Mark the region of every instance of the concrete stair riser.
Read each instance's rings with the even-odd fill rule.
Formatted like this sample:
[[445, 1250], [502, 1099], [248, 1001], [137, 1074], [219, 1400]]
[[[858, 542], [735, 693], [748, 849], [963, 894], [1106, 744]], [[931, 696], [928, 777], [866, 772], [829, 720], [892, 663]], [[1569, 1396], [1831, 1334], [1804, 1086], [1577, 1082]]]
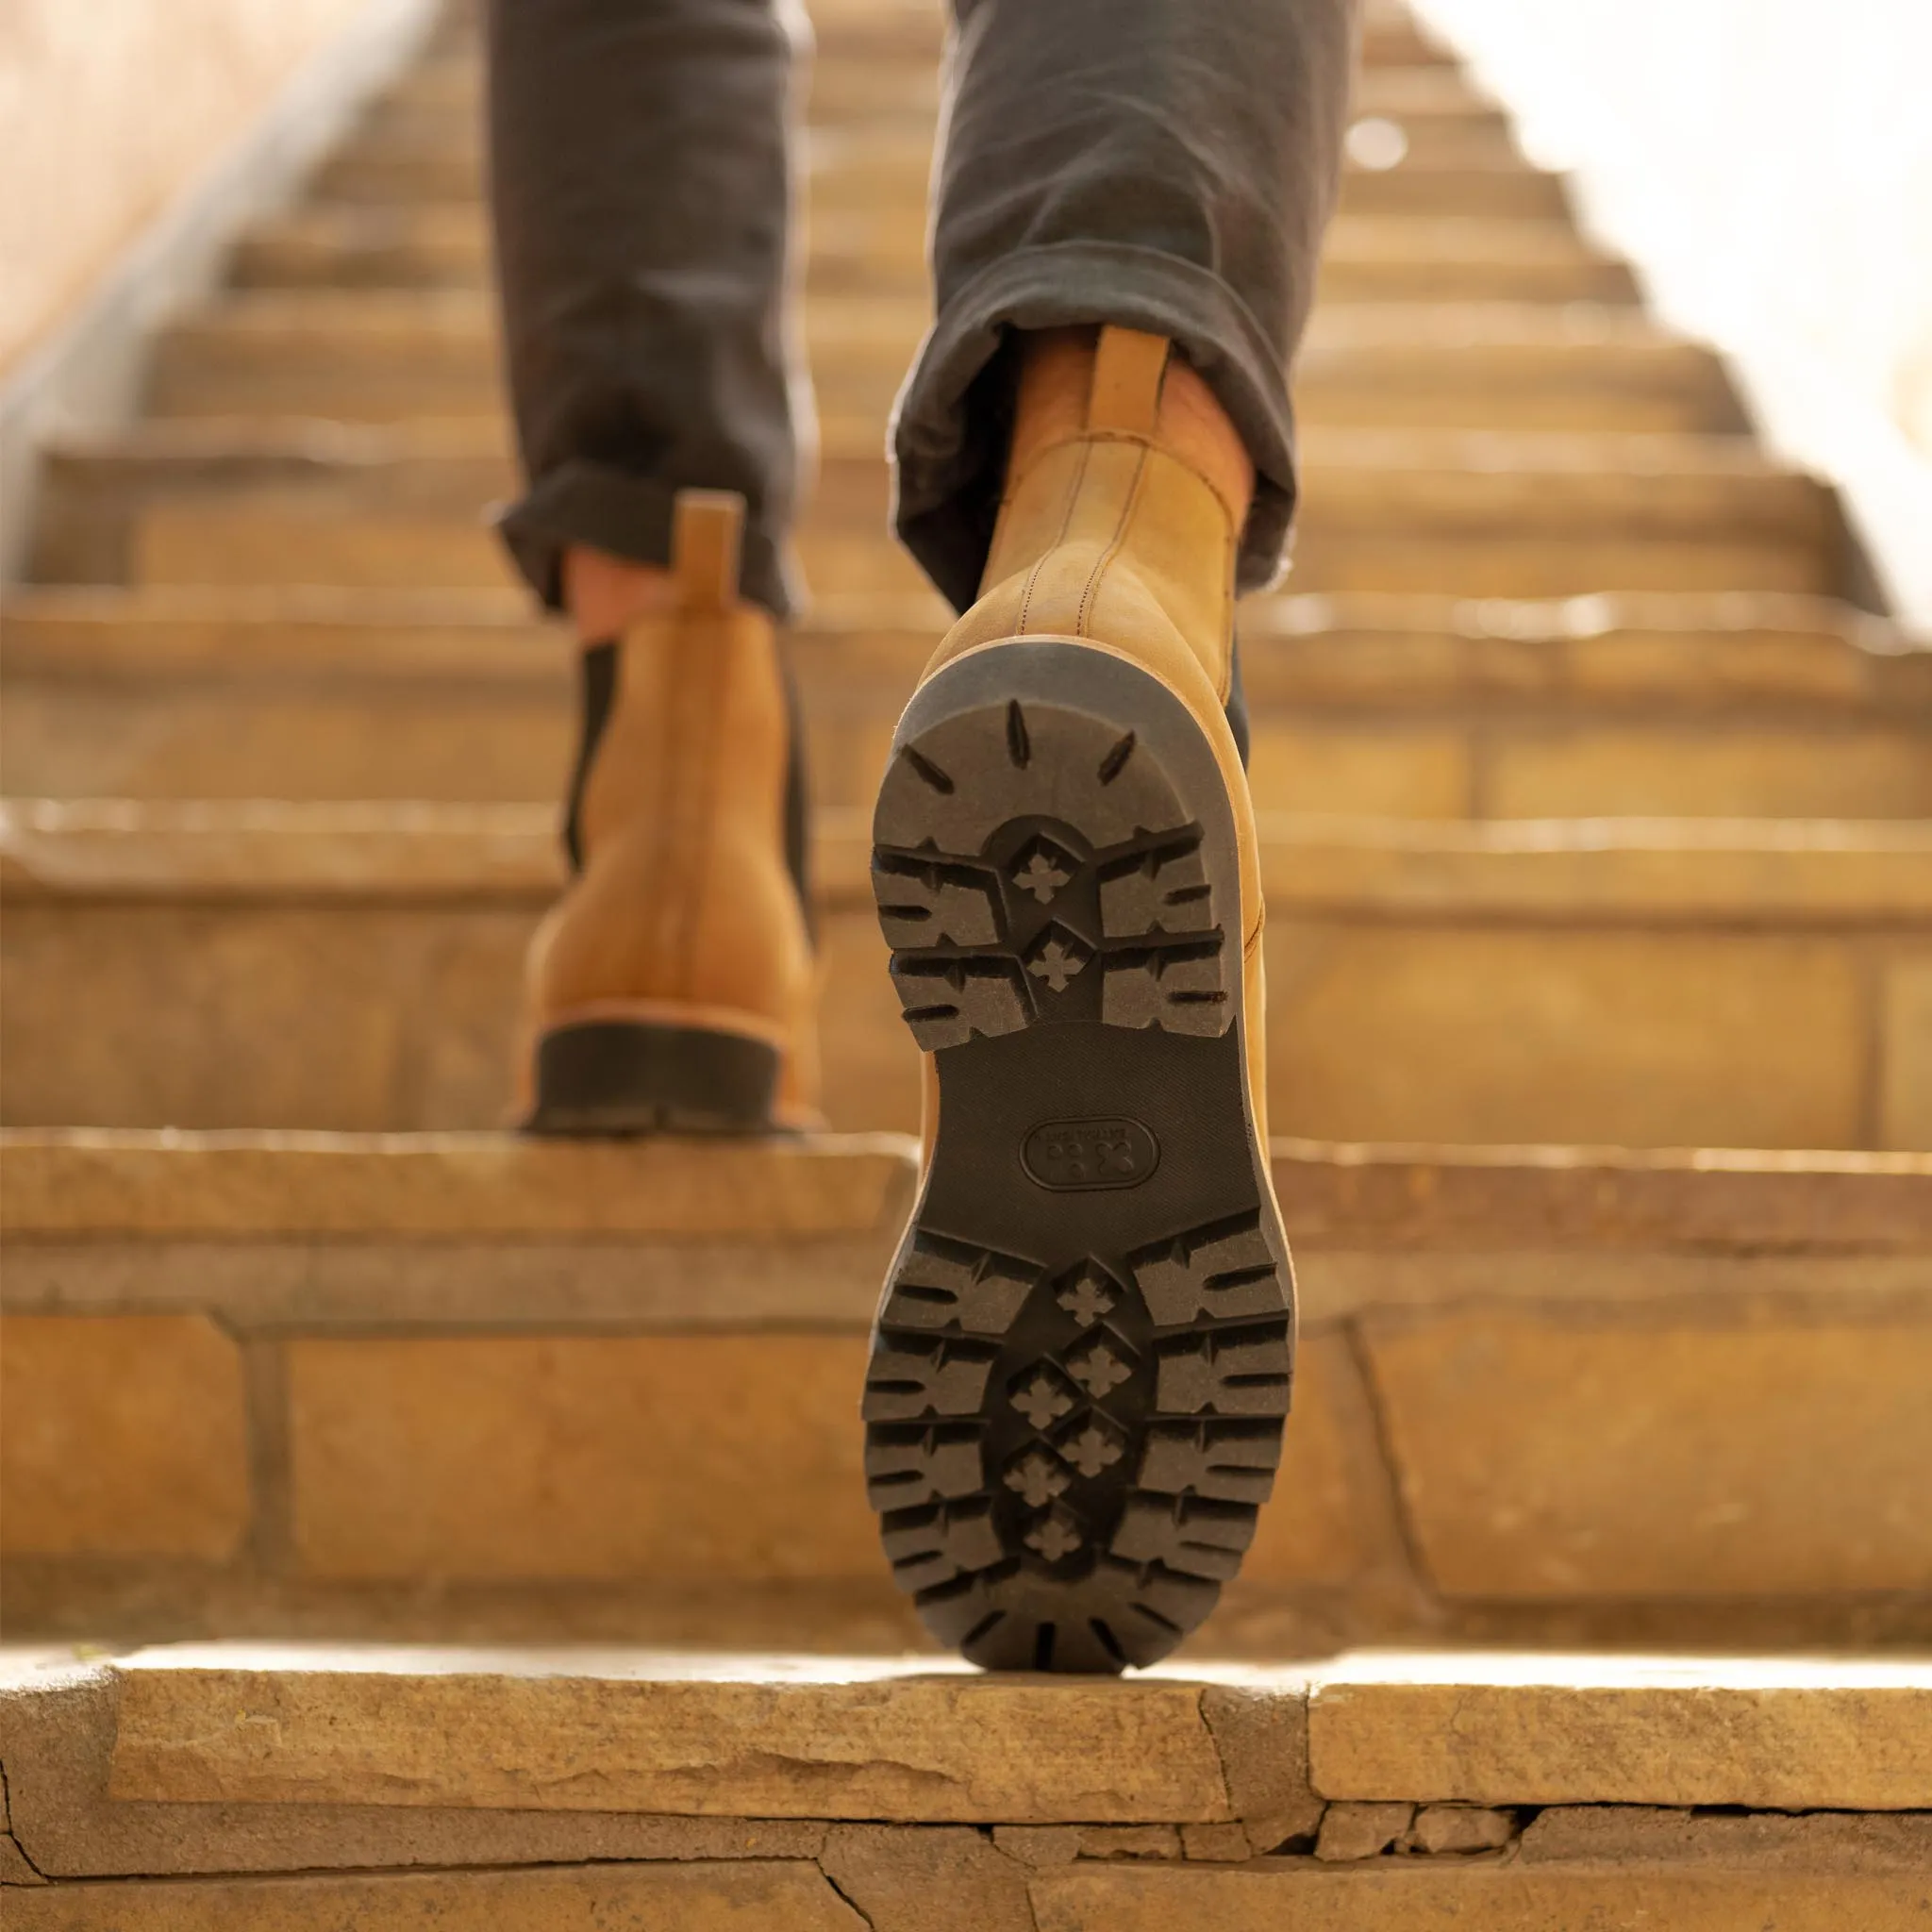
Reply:
[[[1315, 1135], [1506, 1142], [1597, 1137], [1625, 1143], [1926, 1147], [1932, 1028], [1932, 846], [1923, 826], [1607, 825], [1460, 828], [1411, 821], [1270, 821], [1265, 845], [1271, 973], [1270, 1057], [1278, 1127]], [[5, 937], [7, 1119], [24, 1123], [399, 1128], [489, 1125], [501, 1120], [523, 942], [559, 874], [550, 808], [36, 807], [11, 830]], [[917, 1066], [887, 982], [857, 825], [820, 840], [828, 1113], [840, 1128], [910, 1128], [917, 1124]]]
[[[248, 683], [21, 681], [0, 719], [0, 762], [25, 792], [58, 797], [537, 800], [556, 794], [567, 775], [575, 740], [575, 702], [562, 674], [479, 691], [473, 680], [260, 679]], [[1293, 711], [1256, 717], [1257, 804], [1263, 811], [1396, 814], [1422, 818], [1590, 816], [1925, 817], [1932, 809], [1932, 730], [1869, 720], [1805, 722], [1774, 716], [1728, 720], [1719, 728], [1667, 716], [1591, 724], [1567, 717], [1335, 717]], [[860, 712], [845, 690], [807, 695], [813, 803], [822, 808], [862, 808], [883, 770], [893, 722], [890, 703]]]
[[[1444, 532], [1471, 535], [1507, 512], [1533, 536], [1573, 535], [1579, 515], [1610, 521], [1615, 530], [1773, 528], [1790, 541], [1836, 534], [1828, 492], [1813, 479], [1765, 463], [1745, 438], [1653, 434], [1314, 427], [1301, 438], [1301, 475], [1329, 505], [1349, 508], [1372, 491], [1406, 518], [1425, 511]], [[499, 417], [416, 418], [387, 425], [287, 415], [151, 420], [136, 433], [58, 444], [49, 454], [48, 513], [36, 556], [41, 575], [87, 581], [104, 570], [81, 545], [96, 529], [117, 529], [116, 569], [125, 573], [125, 521], [135, 510], [183, 494], [206, 501], [240, 491], [276, 502], [306, 496], [318, 511], [371, 506], [477, 521], [515, 482], [507, 425]], [[871, 540], [881, 558], [894, 550], [887, 533], [890, 490], [887, 458], [870, 425], [837, 419], [827, 426], [803, 514], [804, 527]]]
[[[1849, 547], [1834, 498], [1809, 479], [1766, 467], [1742, 439], [1316, 429], [1304, 436], [1305, 500], [1292, 581], [1303, 591], [1436, 591], [1475, 596], [1550, 596], [1588, 590], [1723, 590], [1746, 569], [1767, 589], [1831, 591], [1846, 570]], [[319, 582], [502, 588], [508, 567], [485, 526], [487, 507], [515, 487], [501, 424], [493, 420], [376, 425], [224, 418], [149, 425], [137, 435], [56, 452], [33, 564], [42, 580], [221, 583]], [[928, 595], [917, 572], [886, 535], [890, 478], [875, 438], [860, 425], [832, 424], [800, 538], [818, 592]]]
[[[1744, 425], [1724, 377], [1708, 352], [1657, 335], [1623, 309], [1526, 308], [1507, 304], [1443, 308], [1419, 328], [1403, 305], [1326, 308], [1301, 352], [1295, 384], [1301, 413], [1310, 425], [1408, 429], [1477, 428], [1735, 434]], [[415, 417], [496, 417], [503, 407], [493, 323], [480, 300], [465, 292], [325, 291], [253, 294], [169, 331], [158, 346], [150, 390], [150, 406], [163, 417], [279, 415], [397, 422]], [[874, 306], [825, 296], [806, 310], [815, 385], [828, 417], [884, 420], [926, 319], [918, 302]]]
[[[1743, 577], [1771, 591], [1828, 595], [1842, 575], [1834, 515], [1827, 499], [1773, 478], [1689, 479], [1676, 491], [1660, 480], [1649, 506], [1629, 505], [1634, 529], [1611, 526], [1585, 536], [1511, 528], [1502, 518], [1509, 497], [1545, 482], [1544, 510], [1553, 524], [1581, 521], [1563, 514], [1562, 498], [1583, 509], [1622, 493], [1587, 477], [1489, 478], [1455, 497], [1450, 480], [1372, 472], [1345, 476], [1303, 517], [1292, 580], [1300, 591], [1351, 594], [1444, 592], [1473, 598], [1550, 598], [1591, 591], [1720, 592]], [[496, 539], [480, 520], [351, 508], [257, 491], [244, 502], [184, 499], [143, 511], [131, 546], [129, 580], [149, 586], [292, 584], [371, 588], [506, 589], [518, 581]], [[926, 587], [915, 565], [874, 535], [814, 525], [802, 530], [797, 548], [808, 581], [822, 594], [920, 594]], [[1669, 515], [1670, 497], [1707, 499], [1711, 523], [1702, 529]], [[1390, 485], [1377, 514], [1375, 485]]]
[[[428, 1635], [439, 1628], [678, 1641], [895, 1645], [912, 1635], [878, 1567], [849, 1413], [874, 1296], [912, 1183], [907, 1146], [876, 1140], [716, 1153], [689, 1147], [537, 1148], [487, 1139], [431, 1141], [143, 1136], [16, 1137], [7, 1148], [8, 1423], [8, 1612], [18, 1628], [100, 1627], [138, 1609], [184, 1624]], [[1491, 1157], [1283, 1144], [1275, 1167], [1306, 1297], [1297, 1419], [1274, 1507], [1216, 1629], [1221, 1648], [1260, 1656], [1315, 1642], [1471, 1638], [1694, 1641], [1740, 1621], [1774, 1641], [1904, 1637], [1932, 1616], [1932, 1575], [1909, 1505], [1927, 1447], [1923, 1408], [1931, 1162], [1754, 1158], [1724, 1167], [1558, 1150]], [[637, 1453], [641, 1426], [679, 1440], [675, 1460]]]
[[[1569, 302], [1634, 303], [1636, 289], [1624, 265], [1593, 253], [1563, 223], [1348, 216], [1332, 226], [1324, 255], [1322, 292], [1334, 301]], [[388, 211], [314, 205], [264, 224], [238, 248], [233, 274], [240, 289], [483, 289], [488, 277], [488, 244], [480, 219], [462, 211], [401, 208]], [[918, 299], [926, 292], [924, 260], [870, 255], [837, 226], [815, 232], [806, 269], [809, 292], [830, 294], [846, 288]]]
[[[321, 193], [349, 199], [387, 192], [426, 200], [481, 192], [485, 136], [479, 116], [468, 106], [433, 112], [409, 105], [373, 113], [317, 178]], [[906, 62], [867, 68], [830, 64], [815, 69], [808, 97], [808, 166], [812, 142], [909, 140], [925, 143], [938, 106], [937, 75], [929, 64]], [[1396, 166], [1425, 170], [1500, 169], [1522, 165], [1505, 118], [1491, 106], [1469, 100], [1372, 115], [1357, 105], [1357, 119], [1374, 119], [1399, 129], [1403, 151]]]
[[[936, 36], [899, 49], [827, 42], [822, 32], [809, 72], [807, 106], [814, 125], [837, 124], [848, 106], [861, 118], [916, 112], [929, 127], [940, 103]], [[1351, 106], [1354, 116], [1391, 118], [1400, 123], [1491, 115], [1496, 108], [1457, 68], [1437, 57], [1415, 66], [1378, 58], [1372, 47], [1357, 75]], [[417, 62], [392, 82], [364, 116], [364, 127], [399, 124], [465, 128], [483, 86], [483, 65], [477, 50], [453, 51]]]
[[[1490, 162], [1401, 165], [1386, 170], [1352, 167], [1342, 173], [1339, 208], [1350, 215], [1470, 216], [1529, 221], [1561, 218], [1572, 212], [1562, 181], [1507, 158]], [[379, 156], [372, 159], [350, 155], [325, 164], [315, 178], [315, 192], [325, 200], [380, 209], [406, 204], [462, 208], [474, 204], [479, 189], [474, 163], [462, 158]], [[879, 185], [879, 164], [871, 160], [854, 168], [848, 184], [834, 167], [813, 171], [815, 195], [821, 179], [826, 192], [821, 205], [827, 216], [892, 220], [892, 201], [901, 221], [913, 212], [924, 184], [905, 175]]]
[[[236, 283], [241, 289], [315, 286], [480, 289], [488, 280], [488, 245], [478, 211], [464, 206], [372, 208], [320, 205], [267, 224], [239, 244], [235, 258]], [[803, 267], [810, 292], [853, 292], [915, 297], [923, 293], [927, 280], [923, 261], [906, 254], [895, 234], [875, 235], [874, 224], [846, 222], [815, 225]]]
[[[1647, 631], [1638, 619], [1583, 641], [1564, 637], [1457, 638], [1450, 610], [1415, 614], [1414, 627], [1381, 630], [1295, 600], [1251, 608], [1243, 627], [1257, 803], [1262, 810], [1395, 813], [1429, 818], [1670, 815], [1867, 818], [1932, 816], [1932, 657], [1879, 654], [1825, 626], [1781, 635], [1768, 605], [1764, 628], [1695, 628], [1695, 607], [1677, 607], [1682, 632]], [[0, 668], [9, 692], [0, 722], [0, 762], [23, 795], [540, 801], [556, 797], [571, 758], [575, 708], [569, 640], [527, 625], [379, 618], [379, 607], [324, 615], [279, 592], [262, 608], [244, 591], [225, 613], [218, 598], [111, 594], [20, 600], [0, 621]], [[864, 808], [875, 788], [896, 717], [937, 633], [913, 625], [816, 625], [791, 638], [809, 728], [808, 768], [820, 806]]]
[[[1298, 590], [1539, 597], [1590, 591], [1724, 591], [1746, 580], [1767, 591], [1833, 591], [1846, 569], [1847, 543], [1834, 499], [1808, 479], [1766, 469], [1740, 441], [1657, 437], [1479, 436], [1314, 429], [1307, 437], [1307, 492], [1293, 577]], [[496, 424], [480, 422], [403, 429], [289, 424], [251, 441], [225, 421], [159, 425], [125, 456], [75, 454], [57, 467], [35, 565], [42, 576], [175, 583], [302, 583], [503, 588], [508, 563], [485, 525], [481, 506], [511, 486]], [[800, 542], [810, 580], [821, 593], [924, 594], [924, 579], [884, 534], [888, 473], [861, 428], [837, 426]]]
[[[810, 65], [810, 99], [815, 110], [846, 94], [865, 105], [899, 105], [908, 87], [925, 90], [919, 103], [930, 115], [939, 98], [932, 83], [942, 37], [933, 8], [908, 8], [889, 24], [874, 16], [828, 20], [823, 5], [811, 8], [814, 51]], [[1444, 52], [1406, 25], [1372, 29], [1364, 41], [1356, 100], [1357, 112], [1384, 114], [1444, 111], [1479, 103]], [[444, 112], [471, 105], [480, 92], [483, 67], [474, 31], [439, 42], [388, 89], [382, 101], [398, 108]]]

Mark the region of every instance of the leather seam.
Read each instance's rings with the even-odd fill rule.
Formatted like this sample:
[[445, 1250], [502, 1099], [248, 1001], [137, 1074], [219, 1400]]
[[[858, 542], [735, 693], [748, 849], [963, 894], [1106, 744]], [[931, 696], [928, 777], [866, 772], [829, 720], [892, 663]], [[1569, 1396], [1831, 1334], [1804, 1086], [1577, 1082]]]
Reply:
[[714, 633], [710, 648], [703, 653], [707, 661], [706, 713], [699, 755], [703, 761], [704, 816], [696, 845], [697, 863], [690, 874], [684, 934], [683, 983], [688, 989], [696, 986], [705, 902], [717, 887], [714, 859], [724, 764], [721, 746], [732, 661], [740, 646], [728, 615], [717, 615], [709, 621]]
[[[665, 761], [667, 772], [682, 767], [682, 783], [672, 782], [673, 797], [662, 822], [667, 829], [664, 894], [667, 931], [665, 952], [669, 982], [681, 997], [689, 997], [694, 980], [698, 892], [713, 805], [711, 794], [713, 761], [708, 755], [715, 702], [712, 668], [717, 651], [705, 648], [704, 632], [711, 627], [708, 619], [688, 609], [676, 641], [683, 646], [666, 666], [667, 675], [681, 701], [671, 707], [675, 741]], [[704, 826], [691, 824], [688, 815], [693, 803]]]
[[1147, 447], [1143, 442], [1141, 456], [1123, 505], [1114, 532], [1092, 568], [1077, 607], [1074, 635], [1084, 637], [1088, 635], [1088, 622], [1102, 581], [1120, 551], [1140, 502], [1147, 466]]
[[[1084, 487], [1089, 462], [1090, 449], [1083, 445], [1075, 472], [1069, 481], [1062, 503], [1058, 529], [1053, 543], [1043, 550], [1028, 573], [1018, 613], [1018, 628], [1024, 630], [1029, 614], [1031, 602], [1041, 574], [1056, 549], [1066, 541], [1079, 497]], [[1077, 439], [1065, 439], [1070, 443]]]
[[1232, 700], [1235, 678], [1235, 654], [1234, 640], [1235, 608], [1234, 585], [1238, 560], [1240, 535], [1230, 521], [1224, 538], [1220, 631], [1227, 640], [1227, 650], [1224, 669], [1218, 694], [1224, 709]]
[[[675, 759], [667, 755], [653, 761], [644, 890], [657, 895], [658, 906], [646, 925], [652, 949], [664, 956], [671, 932], [666, 915], [673, 902], [664, 890], [667, 883], [667, 833], [675, 791]], [[633, 703], [657, 704], [669, 724], [673, 709], [663, 675], [665, 653], [660, 649], [652, 654], [649, 691], [640, 691], [637, 680], [630, 680]], [[626, 638], [626, 658], [643, 656], [642, 648]], [[681, 620], [675, 626], [682, 630]]]
[[1174, 463], [1212, 493], [1230, 527], [1230, 542], [1238, 547], [1240, 526], [1245, 520], [1245, 509], [1239, 512], [1208, 473], [1158, 436], [1128, 431], [1083, 429], [1067, 435], [1037, 449], [1023, 471], [1009, 478], [1005, 498], [1009, 502], [1044, 458], [1075, 442], [1090, 446], [1099, 442], [1134, 443]]

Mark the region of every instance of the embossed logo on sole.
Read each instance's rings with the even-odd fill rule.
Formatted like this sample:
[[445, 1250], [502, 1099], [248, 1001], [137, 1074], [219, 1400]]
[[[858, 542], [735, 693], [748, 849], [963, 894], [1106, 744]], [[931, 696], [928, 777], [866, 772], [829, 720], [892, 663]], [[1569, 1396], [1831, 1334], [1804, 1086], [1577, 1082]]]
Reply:
[[1161, 1152], [1154, 1133], [1137, 1120], [1123, 1117], [1062, 1120], [1041, 1124], [1029, 1131], [1022, 1146], [1022, 1164], [1029, 1178], [1044, 1189], [1059, 1191], [1132, 1188], [1145, 1181], [1158, 1168]]

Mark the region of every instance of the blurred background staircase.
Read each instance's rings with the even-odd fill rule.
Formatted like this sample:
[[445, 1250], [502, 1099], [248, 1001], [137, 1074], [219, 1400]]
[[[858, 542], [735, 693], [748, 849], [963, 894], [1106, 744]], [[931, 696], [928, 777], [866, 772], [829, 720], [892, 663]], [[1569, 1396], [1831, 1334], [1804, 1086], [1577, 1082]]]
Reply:
[[[512, 489], [480, 204], [475, 28], [454, 14], [289, 210], [243, 238], [221, 295], [161, 334], [141, 420], [49, 451], [29, 576], [0, 608], [6, 1280], [6, 1619], [13, 1639], [385, 1638], [488, 1643], [587, 1639], [872, 1653], [919, 1645], [865, 1508], [856, 1405], [872, 1298], [909, 1196], [918, 1082], [869, 905], [864, 822], [894, 719], [946, 614], [887, 535], [886, 411], [924, 324], [924, 202], [937, 94], [938, 9], [897, 0], [840, 0], [815, 10], [805, 314], [824, 451], [800, 548], [816, 602], [793, 639], [811, 737], [832, 1135], [787, 1146], [527, 1145], [501, 1133], [522, 945], [561, 874], [555, 828], [573, 733], [571, 647], [513, 583], [481, 512]], [[1369, 1641], [1703, 1649], [1923, 1648], [1932, 1608], [1932, 657], [1849, 598], [1868, 581], [1828, 488], [1767, 458], [1715, 357], [1661, 330], [1444, 51], [1382, 9], [1371, 13], [1341, 205], [1296, 383], [1306, 473], [1293, 574], [1241, 616], [1265, 850], [1276, 1172], [1306, 1291], [1302, 1377], [1275, 1503], [1205, 1646], [1265, 1664]], [[1494, 1841], [1436, 1846], [1407, 1818], [1370, 1850], [1519, 1852], [1536, 1804], [1777, 1805], [1761, 1780], [1441, 1783], [1409, 1766], [1314, 1786], [1340, 1807], [1503, 1804]], [[1320, 1835], [1324, 1800], [1215, 1841], [1229, 1813], [1166, 1797], [1078, 1814], [1244, 1857]], [[126, 1760], [102, 1742], [125, 1798], [274, 1800], [188, 1753]], [[172, 1865], [96, 1822], [66, 1873], [255, 1869], [230, 1835]], [[796, 1816], [1063, 1824], [1011, 1796], [935, 1811], [873, 1794]], [[1932, 1778], [1861, 1798], [1830, 1764], [1790, 1808], [1932, 1806]], [[1153, 1924], [1166, 1892], [1061, 1898], [1054, 1925]], [[15, 1704], [70, 1712], [103, 1692], [89, 1674], [24, 1676]], [[314, 1803], [393, 1803], [395, 1770], [303, 1787]], [[858, 1924], [817, 1876], [771, 1924]], [[694, 1807], [761, 1815], [755, 1779]], [[755, 1659], [715, 1674], [744, 1688], [790, 1680]], [[308, 1694], [265, 1665], [242, 1700]], [[532, 1794], [399, 1801], [547, 1807]], [[1386, 1924], [1431, 1924], [1418, 1891]], [[1300, 1689], [1269, 1720], [1308, 1725]]]

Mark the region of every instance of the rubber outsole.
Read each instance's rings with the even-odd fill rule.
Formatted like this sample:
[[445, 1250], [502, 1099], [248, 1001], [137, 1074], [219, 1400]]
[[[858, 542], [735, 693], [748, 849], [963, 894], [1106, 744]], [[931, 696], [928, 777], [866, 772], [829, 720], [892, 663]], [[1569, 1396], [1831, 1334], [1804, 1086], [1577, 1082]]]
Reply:
[[604, 1136], [655, 1133], [748, 1134], [770, 1132], [779, 1074], [779, 1053], [767, 1042], [709, 1029], [611, 1020], [560, 1024], [542, 1035], [536, 1047], [534, 1105], [522, 1126], [526, 1133], [554, 1136]]
[[1241, 1561], [1276, 1469], [1293, 1365], [1292, 1278], [1246, 1090], [1238, 858], [1232, 811], [1211, 745], [1177, 696], [1128, 661], [1074, 641], [1019, 639], [963, 658], [922, 687], [902, 720], [874, 815], [874, 888], [908, 1026], [935, 1061], [940, 1105], [935, 1151], [882, 1297], [864, 1394], [867, 1483], [895, 1576], [934, 1635], [987, 1668], [1107, 1672], [1156, 1662], [1206, 1617]]

